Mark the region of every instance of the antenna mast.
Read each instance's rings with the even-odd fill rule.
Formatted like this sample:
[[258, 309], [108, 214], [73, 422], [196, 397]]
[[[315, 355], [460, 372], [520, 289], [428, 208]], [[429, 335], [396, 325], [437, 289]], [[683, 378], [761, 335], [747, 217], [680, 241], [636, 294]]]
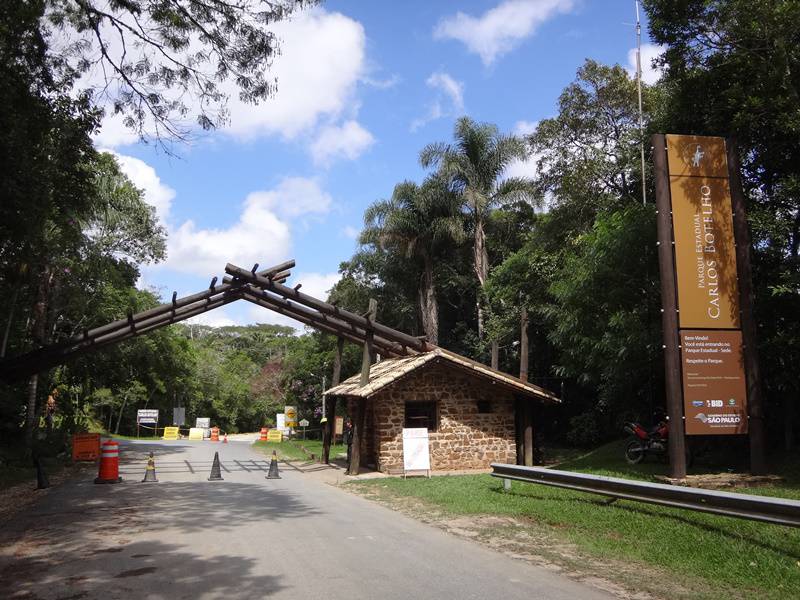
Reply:
[[635, 0], [636, 18], [636, 60], [639, 120], [640, 146], [641, 164], [642, 194], [643, 204], [646, 204], [646, 175], [645, 160], [644, 137], [643, 112], [642, 103], [642, 91], [641, 82], [642, 78], [641, 59], [641, 29], [639, 11], [639, 0]]

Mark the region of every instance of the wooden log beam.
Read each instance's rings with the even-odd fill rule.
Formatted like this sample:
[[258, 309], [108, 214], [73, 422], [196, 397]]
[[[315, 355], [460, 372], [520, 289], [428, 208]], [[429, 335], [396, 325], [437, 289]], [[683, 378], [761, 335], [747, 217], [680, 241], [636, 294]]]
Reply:
[[253, 274], [249, 271], [228, 263], [225, 269], [226, 273], [250, 283], [262, 289], [268, 290], [278, 295], [314, 309], [321, 313], [335, 317], [341, 320], [366, 330], [369, 325], [375, 333], [389, 340], [402, 344], [420, 352], [424, 352], [435, 347], [430, 343], [376, 322], [370, 323], [366, 318], [317, 299], [278, 283], [271, 281], [265, 277]]
[[133, 329], [125, 329], [101, 336], [86, 339], [80, 338], [79, 342], [66, 345], [49, 346], [38, 349], [24, 355], [3, 361], [0, 365], [0, 378], [7, 381], [14, 381], [48, 369], [111, 344], [115, 344], [170, 324], [176, 323], [225, 305], [240, 298], [240, 293], [227, 293], [209, 303], [203, 302], [142, 321]]
[[[267, 292], [249, 287], [243, 290], [244, 296], [262, 306], [276, 311], [281, 310], [281, 314], [292, 317], [313, 327], [318, 327], [330, 333], [346, 337], [349, 341], [360, 344], [364, 342], [366, 335], [366, 330], [346, 322], [309, 309], [303, 306]], [[383, 353], [392, 356], [401, 356], [409, 353], [405, 346], [376, 335], [374, 343], [380, 348]]]
[[[193, 304], [198, 301], [207, 300], [216, 295], [236, 289], [242, 285], [234, 282], [217, 286], [211, 286], [202, 292], [179, 298], [174, 293], [171, 302], [146, 310], [89, 330], [82, 334], [73, 338], [66, 343], [76, 343], [83, 338], [92, 338], [122, 329], [140, 326], [140, 321], [173, 311], [179, 308]], [[267, 277], [284, 272], [295, 265], [294, 259], [258, 272], [258, 276]]]
[[[249, 293], [244, 293], [242, 297], [250, 302], [298, 321], [308, 326], [333, 335], [342, 337], [353, 343], [360, 345], [363, 343], [363, 337], [336, 324], [332, 323], [330, 319], [324, 320], [308, 313], [299, 312], [272, 302], [268, 299], [262, 296]], [[403, 347], [382, 339], [387, 345], [383, 347], [383, 351], [390, 357], [403, 356], [409, 352]]]

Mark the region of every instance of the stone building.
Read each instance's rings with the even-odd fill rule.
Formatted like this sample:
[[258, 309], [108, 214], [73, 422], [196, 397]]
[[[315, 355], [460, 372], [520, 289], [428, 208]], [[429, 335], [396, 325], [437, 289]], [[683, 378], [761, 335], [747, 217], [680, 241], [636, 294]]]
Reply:
[[363, 414], [359, 436], [361, 465], [390, 473], [403, 471], [403, 428], [428, 428], [431, 470], [440, 471], [488, 468], [492, 462], [531, 464], [533, 451], [533, 404], [537, 402], [558, 402], [557, 398], [548, 391], [441, 348], [427, 352], [407, 357], [383, 360], [371, 366], [368, 384], [360, 386], [360, 374], [327, 391], [327, 396], [347, 401], [348, 414], [355, 422], [359, 414]]

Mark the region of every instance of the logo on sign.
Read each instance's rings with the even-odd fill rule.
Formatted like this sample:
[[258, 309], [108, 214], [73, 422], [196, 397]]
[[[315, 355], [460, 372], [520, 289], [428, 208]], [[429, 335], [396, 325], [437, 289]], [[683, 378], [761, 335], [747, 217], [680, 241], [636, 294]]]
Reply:
[[704, 402], [701, 400], [693, 400], [692, 402], [692, 406], [697, 407], [702, 407], [704, 406]]
[[699, 167], [703, 158], [705, 154], [701, 145], [696, 145], [694, 153], [692, 156], [692, 167]]

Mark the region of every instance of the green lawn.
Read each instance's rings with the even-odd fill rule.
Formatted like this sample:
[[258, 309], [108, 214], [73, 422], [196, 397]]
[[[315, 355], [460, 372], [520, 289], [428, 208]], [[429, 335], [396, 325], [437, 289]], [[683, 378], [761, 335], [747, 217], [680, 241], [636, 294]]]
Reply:
[[[800, 530], [784, 527], [621, 500], [608, 505], [605, 497], [538, 485], [514, 482], [509, 493], [502, 491], [502, 481], [487, 475], [361, 481], [347, 484], [387, 502], [400, 498], [415, 499], [434, 511], [451, 516], [495, 515], [514, 518], [535, 537], [554, 537], [574, 545], [581, 554], [596, 561], [613, 560], [666, 572], [668, 579], [684, 583], [693, 581], [700, 584], [690, 597], [800, 598]], [[632, 467], [617, 458], [618, 444], [563, 464], [559, 468], [602, 474], [650, 479], [665, 468], [655, 464]], [[797, 460], [788, 461], [787, 483], [777, 486], [744, 490], [748, 492], [800, 498], [796, 469]], [[653, 590], [659, 593], [658, 581], [653, 581]], [[614, 572], [605, 575], [614, 580]]]
[[[310, 460], [310, 456], [313, 452], [317, 460], [322, 454], [322, 440], [302, 440], [294, 439], [281, 442], [268, 442], [256, 441], [253, 446], [266, 454], [271, 455], [274, 449], [280, 459], [289, 460]], [[331, 458], [336, 458], [339, 453], [346, 453], [346, 446], [342, 444], [331, 445]], [[305, 448], [306, 452], [301, 449]]]

